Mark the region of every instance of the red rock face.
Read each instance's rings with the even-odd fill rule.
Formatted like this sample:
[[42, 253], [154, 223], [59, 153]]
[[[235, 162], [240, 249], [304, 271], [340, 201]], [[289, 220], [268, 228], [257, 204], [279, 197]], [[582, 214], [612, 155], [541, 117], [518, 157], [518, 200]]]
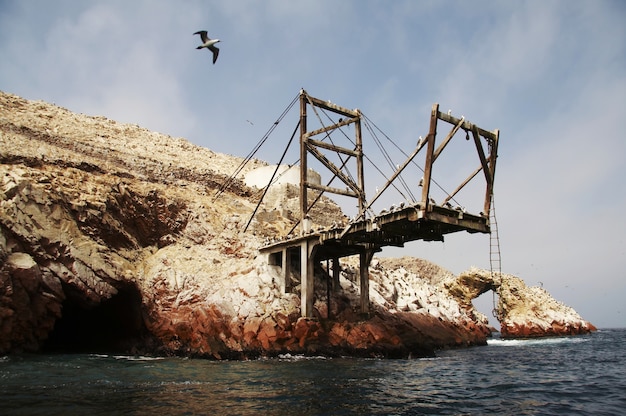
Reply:
[[580, 322], [554, 322], [546, 327], [530, 321], [521, 324], [517, 323], [506, 324], [502, 324], [501, 331], [502, 338], [532, 338], [554, 336], [565, 336], [586, 334], [598, 330], [595, 326], [590, 323], [582, 321]]
[[25, 253], [14, 253], [7, 257], [0, 270], [0, 353], [11, 351], [19, 351], [34, 352], [39, 349], [41, 340], [46, 338], [49, 332], [53, 329], [56, 319], [61, 316], [61, 303], [64, 297], [60, 282], [54, 277], [47, 273], [43, 272], [31, 256]]
[[253, 358], [263, 355], [275, 356], [282, 353], [336, 356], [344, 355], [382, 357], [432, 356], [436, 348], [485, 345], [489, 330], [472, 322], [463, 324], [444, 322], [430, 316], [408, 313], [392, 314], [382, 311], [375, 313], [368, 319], [356, 321], [335, 320], [321, 321], [278, 313], [272, 316], [256, 317], [242, 321], [224, 316], [214, 308], [200, 311], [196, 309], [181, 308], [174, 313], [170, 313], [161, 320], [148, 325], [152, 332], [163, 341], [164, 348], [162, 352], [216, 358]]

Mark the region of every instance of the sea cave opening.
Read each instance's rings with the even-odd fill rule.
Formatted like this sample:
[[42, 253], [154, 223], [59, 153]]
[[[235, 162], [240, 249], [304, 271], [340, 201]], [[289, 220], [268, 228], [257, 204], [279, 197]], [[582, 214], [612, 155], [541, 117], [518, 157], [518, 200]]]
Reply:
[[129, 353], [142, 349], [142, 345], [146, 340], [148, 333], [143, 320], [141, 295], [138, 289], [133, 285], [128, 285], [118, 289], [118, 293], [110, 298], [96, 305], [91, 305], [73, 288], [69, 286], [64, 287], [66, 298], [62, 306], [62, 315], [56, 322], [53, 330], [49, 335], [42, 348], [43, 352], [54, 353]]
[[497, 296], [493, 290], [487, 290], [472, 300], [473, 307], [487, 317], [489, 321], [489, 325], [496, 329], [496, 330], [500, 331], [500, 323], [494, 315], [493, 312], [495, 307], [494, 302], [494, 298], [497, 303]]

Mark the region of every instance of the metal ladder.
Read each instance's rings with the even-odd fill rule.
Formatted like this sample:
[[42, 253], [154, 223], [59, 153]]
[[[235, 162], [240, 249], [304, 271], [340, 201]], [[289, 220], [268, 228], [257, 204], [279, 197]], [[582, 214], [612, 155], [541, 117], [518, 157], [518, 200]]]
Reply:
[[[491, 205], [489, 219], [490, 217], [490, 270], [492, 281], [496, 273], [501, 280], [501, 260], [500, 245], [497, 221], [495, 210], [494, 195], [492, 192], [491, 197]], [[497, 296], [496, 291], [492, 291], [493, 295], [493, 316], [499, 320], [501, 319], [500, 314], [498, 310], [496, 296]]]

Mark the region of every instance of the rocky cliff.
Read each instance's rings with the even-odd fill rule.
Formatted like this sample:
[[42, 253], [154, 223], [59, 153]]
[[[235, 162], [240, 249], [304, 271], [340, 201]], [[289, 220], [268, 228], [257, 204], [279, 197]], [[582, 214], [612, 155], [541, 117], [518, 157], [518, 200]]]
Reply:
[[[281, 292], [279, 271], [257, 252], [264, 239], [288, 233], [297, 212], [297, 193], [287, 185], [267, 199], [246, 233], [242, 232], [261, 194], [241, 181], [246, 172], [266, 164], [255, 160], [244, 168], [236, 181], [226, 181], [242, 159], [213, 152], [185, 141], [106, 119], [76, 114], [48, 103], [31, 101], [0, 92], [0, 353], [27, 351], [121, 351], [223, 358], [242, 358], [283, 353], [372, 355], [389, 356], [428, 355], [438, 348], [484, 344], [491, 330], [485, 317], [474, 310], [470, 300], [487, 290], [500, 289], [503, 334], [514, 336], [583, 333], [594, 329], [577, 315], [563, 313], [565, 306], [554, 302], [546, 292], [524, 287], [515, 277], [492, 279], [489, 273], [472, 270], [458, 277], [421, 259], [374, 259], [370, 268], [371, 315], [364, 317], [358, 311], [358, 271], [354, 258], [342, 263], [339, 292], [328, 293], [323, 278], [316, 281], [315, 319], [301, 319], [299, 294]], [[318, 225], [343, 217], [339, 206], [324, 198], [311, 215]], [[225, 183], [229, 184], [218, 199], [215, 191]]]
[[520, 278], [507, 274], [499, 274], [493, 275], [487, 270], [473, 268], [444, 283], [448, 293], [466, 308], [470, 308], [471, 300], [485, 292], [494, 291], [498, 300], [493, 312], [502, 326], [500, 330], [502, 338], [524, 338], [586, 334], [597, 329], [594, 325], [586, 321], [572, 308], [556, 300], [544, 289], [540, 287], [528, 287]]

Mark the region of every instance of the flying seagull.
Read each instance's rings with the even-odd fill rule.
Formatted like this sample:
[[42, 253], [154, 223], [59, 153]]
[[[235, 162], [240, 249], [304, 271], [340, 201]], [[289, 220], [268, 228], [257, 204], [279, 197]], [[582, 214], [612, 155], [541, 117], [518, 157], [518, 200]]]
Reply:
[[215, 64], [219, 54], [219, 49], [214, 45], [220, 41], [220, 39], [210, 39], [207, 35], [207, 31], [203, 30], [204, 31], [199, 31], [194, 33], [194, 35], [199, 34], [203, 43], [195, 49], [207, 48], [212, 51], [213, 55], [213, 64]]

